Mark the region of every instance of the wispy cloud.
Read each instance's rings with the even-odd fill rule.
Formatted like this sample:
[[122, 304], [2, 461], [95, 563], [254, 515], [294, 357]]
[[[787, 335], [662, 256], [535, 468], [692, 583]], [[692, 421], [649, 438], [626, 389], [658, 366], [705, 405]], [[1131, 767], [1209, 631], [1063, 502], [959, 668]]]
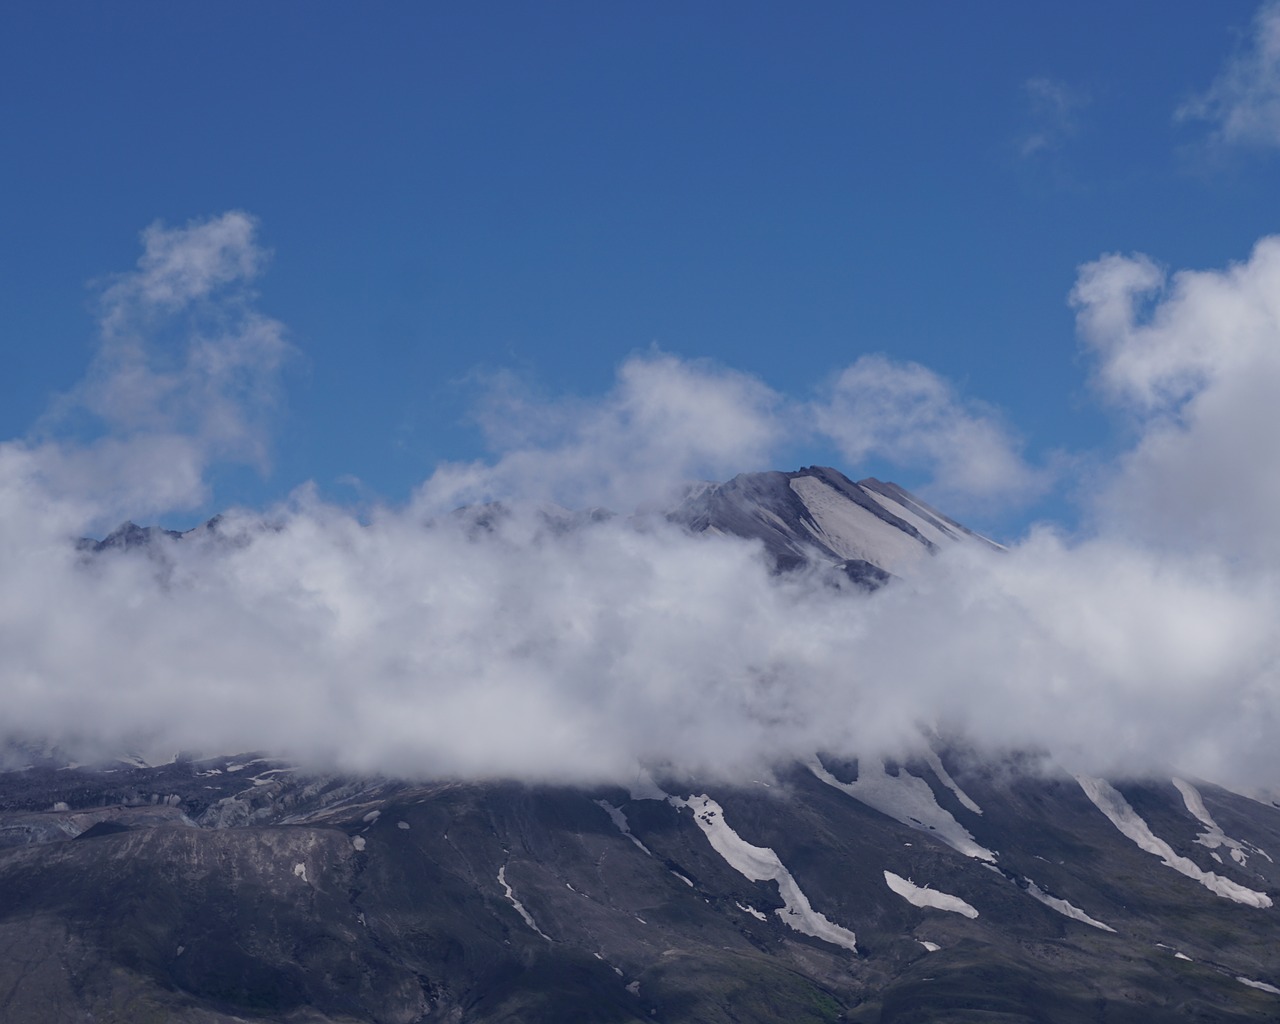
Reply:
[[417, 496], [424, 509], [446, 509], [461, 504], [515, 497], [553, 501], [577, 507], [599, 505], [630, 511], [643, 502], [659, 502], [690, 479], [719, 478], [742, 469], [765, 467], [788, 431], [782, 396], [752, 376], [704, 361], [684, 360], [657, 350], [625, 360], [618, 370], [613, 388], [595, 399], [540, 396], [513, 374], [501, 373], [484, 377], [476, 417], [497, 457], [490, 461], [441, 465]]
[[135, 270], [111, 278], [101, 292], [98, 350], [82, 382], [57, 400], [36, 431], [48, 488], [63, 495], [92, 494], [105, 516], [145, 515], [198, 505], [208, 496], [203, 477], [211, 461], [236, 461], [266, 467], [265, 421], [276, 399], [279, 371], [291, 352], [282, 324], [254, 309], [251, 285], [267, 259], [256, 239], [256, 220], [236, 211], [175, 228], [154, 224], [142, 233], [144, 250]]
[[1202, 121], [1211, 125], [1211, 142], [1219, 146], [1280, 147], [1280, 0], [1267, 0], [1257, 11], [1247, 38], [1206, 91], [1192, 98], [1176, 110], [1175, 118], [1180, 121]]
[[1041, 495], [1050, 483], [1046, 472], [1033, 467], [1022, 455], [1017, 439], [993, 408], [963, 397], [954, 385], [920, 364], [897, 362], [880, 355], [864, 356], [836, 376], [821, 399], [810, 407], [815, 430], [833, 440], [850, 464], [857, 465], [874, 456], [895, 464], [925, 470], [932, 475], [932, 487], [940, 498], [963, 502], [998, 500], [1017, 503]]
[[738, 472], [770, 468], [776, 451], [818, 438], [835, 444], [853, 472], [870, 460], [883, 460], [925, 477], [931, 495], [971, 506], [996, 500], [1018, 504], [1041, 495], [1050, 477], [1024, 459], [1016, 438], [994, 409], [963, 396], [957, 387], [926, 368], [879, 355], [863, 356], [819, 388], [817, 397], [807, 400], [779, 393], [755, 377], [705, 361], [684, 359], [655, 350], [631, 357], [619, 367], [613, 388], [597, 398], [549, 397], [535, 393], [524, 380], [506, 372], [484, 376], [476, 416], [497, 456], [493, 460], [441, 465], [420, 490], [418, 500], [424, 510], [519, 496], [575, 506], [600, 505], [628, 511], [640, 504], [660, 503], [692, 479], [721, 479]]
[[1045, 77], [1035, 77], [1024, 82], [1023, 88], [1028, 104], [1032, 127], [1020, 141], [1019, 150], [1024, 159], [1050, 153], [1061, 149], [1080, 132], [1079, 112], [1087, 105], [1087, 96], [1063, 82]]

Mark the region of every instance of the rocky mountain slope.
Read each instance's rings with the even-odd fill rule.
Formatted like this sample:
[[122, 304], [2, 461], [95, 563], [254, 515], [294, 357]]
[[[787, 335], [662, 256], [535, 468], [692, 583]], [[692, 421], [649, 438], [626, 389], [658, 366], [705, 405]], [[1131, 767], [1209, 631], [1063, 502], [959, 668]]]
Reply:
[[725, 483], [696, 486], [668, 517], [695, 532], [721, 533], [760, 540], [781, 571], [813, 562], [827, 562], [844, 570], [851, 578], [877, 586], [943, 546], [961, 541], [995, 545], [931, 508], [896, 485], [869, 478], [856, 483], [829, 467], [807, 467], [798, 471], [742, 474]]
[[[748, 1021], [953, 1022], [1277, 1021], [1280, 1008], [1280, 808], [1195, 779], [1108, 780], [1067, 774], [1031, 756], [979, 757], [959, 737], [935, 737], [904, 763], [817, 753], [765, 777], [713, 782], [654, 770], [625, 787], [324, 776], [262, 754], [72, 765], [56, 749], [10, 746], [0, 781], [0, 1018], [7, 1021], [356, 1022]], [[691, 529], [758, 538], [781, 572], [818, 561], [871, 588], [887, 585], [947, 543], [990, 544], [891, 484], [850, 481], [832, 469], [746, 475], [692, 490], [669, 517]], [[89, 558], [148, 546], [151, 535], [134, 527], [85, 549]]]

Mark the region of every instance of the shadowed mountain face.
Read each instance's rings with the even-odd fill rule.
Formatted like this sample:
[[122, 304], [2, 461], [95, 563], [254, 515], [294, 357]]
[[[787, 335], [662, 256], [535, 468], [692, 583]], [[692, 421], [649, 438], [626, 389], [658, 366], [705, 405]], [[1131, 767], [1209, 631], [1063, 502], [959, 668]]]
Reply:
[[[55, 750], [11, 747], [0, 781], [0, 1020], [19, 1022], [624, 1022], [1031, 1022], [1275, 1021], [1280, 1013], [1280, 809], [1196, 780], [1107, 781], [1048, 770], [1036, 759], [981, 760], [958, 741], [934, 740], [916, 760], [899, 764], [822, 756], [729, 784], [655, 774], [628, 789], [318, 776], [264, 754], [73, 767]], [[782, 571], [817, 561], [878, 587], [948, 543], [989, 544], [891, 484], [849, 481], [831, 469], [747, 475], [693, 491], [670, 517], [691, 529], [758, 538]], [[85, 554], [103, 558], [151, 543], [149, 532], [135, 528]]]
[[663, 779], [661, 792], [312, 778], [270, 760], [228, 758], [104, 770], [33, 767], [0, 775], [0, 1014], [11, 1021], [917, 1021], [928, 1020], [1051, 1021], [1276, 1020], [1280, 996], [1260, 986], [1280, 982], [1280, 923], [1270, 902], [1280, 897], [1280, 811], [1202, 783], [1193, 790], [1225, 839], [1216, 847], [1171, 781], [1119, 786], [1114, 793], [1170, 852], [1152, 855], [1119, 830], [1075, 778], [1020, 774], [1016, 765], [976, 765], [945, 749], [938, 761], [885, 766], [820, 760], [784, 771], [772, 782], [710, 787]]

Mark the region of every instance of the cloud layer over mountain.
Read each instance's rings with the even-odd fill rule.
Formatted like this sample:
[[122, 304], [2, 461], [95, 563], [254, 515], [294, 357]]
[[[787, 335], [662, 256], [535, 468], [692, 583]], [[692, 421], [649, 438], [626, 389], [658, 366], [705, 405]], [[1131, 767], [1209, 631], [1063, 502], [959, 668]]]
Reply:
[[[1014, 500], [1050, 486], [1050, 474], [1025, 459], [1004, 420], [926, 368], [867, 355], [799, 398], [734, 370], [654, 352], [630, 358], [605, 396], [562, 402], [534, 398], [513, 378], [494, 378], [479, 416], [495, 452], [491, 461], [440, 466], [407, 505], [356, 513], [301, 490], [273, 509], [235, 512], [184, 539], [87, 558], [73, 540], [117, 521], [194, 508], [207, 495], [209, 466], [226, 459], [263, 464], [279, 369], [292, 352], [283, 326], [254, 309], [251, 282], [264, 263], [250, 216], [234, 213], [177, 229], [148, 228], [138, 269], [105, 285], [100, 351], [79, 387], [58, 401], [29, 437], [0, 444], [0, 675], [8, 731], [70, 743], [229, 751], [262, 748], [359, 770], [628, 781], [642, 764], [733, 776], [816, 751], [906, 753], [927, 727], [950, 728], [994, 749], [1036, 748], [1090, 772], [1171, 770], [1242, 783], [1280, 777], [1277, 729], [1280, 471], [1273, 439], [1280, 434], [1280, 239], [1263, 239], [1246, 262], [1221, 271], [1164, 273], [1145, 257], [1107, 256], [1082, 268], [1072, 296], [1100, 395], [1134, 432], [1122, 455], [1074, 486], [1093, 488], [1087, 536], [1037, 528], [1003, 554], [958, 547], [874, 596], [833, 590], [817, 573], [775, 577], [757, 545], [728, 537], [692, 537], [657, 517], [614, 517], [563, 531], [538, 510], [541, 502], [630, 510], [666, 500], [684, 481], [766, 468], [783, 445], [821, 435], [855, 462], [872, 454], [932, 472], [939, 493]], [[509, 507], [485, 528], [453, 508], [495, 499]]]

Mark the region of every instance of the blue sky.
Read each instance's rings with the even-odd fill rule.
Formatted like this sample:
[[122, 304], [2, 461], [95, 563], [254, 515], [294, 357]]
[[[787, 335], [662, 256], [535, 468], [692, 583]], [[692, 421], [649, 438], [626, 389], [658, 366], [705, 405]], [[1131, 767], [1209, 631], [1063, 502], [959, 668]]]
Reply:
[[[656, 4], [274, 3], [6, 3], [0, 7], [0, 674], [8, 728], [129, 748], [281, 749], [352, 768], [587, 778], [657, 762], [726, 766], [738, 759], [911, 747], [921, 721], [943, 721], [995, 749], [1043, 749], [1095, 775], [1121, 769], [1276, 782], [1280, 723], [1280, 444], [1280, 2]], [[751, 546], [618, 519], [552, 538], [526, 516], [477, 541], [446, 510], [495, 498], [631, 509], [684, 481], [814, 462], [895, 480], [1009, 545], [999, 558], [962, 544], [874, 599], [841, 598], [814, 575], [776, 580]], [[102, 535], [125, 519], [185, 528], [230, 508], [219, 532], [87, 567], [68, 539]]]
[[828, 461], [854, 476], [876, 473], [948, 499], [980, 525], [1006, 536], [1037, 516], [1073, 523], [1087, 470], [1132, 443], [1131, 409], [1101, 399], [1068, 300], [1081, 266], [1112, 252], [1143, 252], [1165, 268], [1221, 268], [1244, 259], [1280, 217], [1280, 57], [1265, 48], [1266, 8], [1250, 3], [812, 3], [798, 11], [775, 4], [8, 4], [0, 16], [0, 331], [0, 439], [99, 428], [47, 414], [57, 395], [75, 391], [99, 346], [102, 291], [140, 259], [139, 233], [157, 221], [174, 228], [245, 210], [269, 259], [252, 282], [254, 307], [283, 324], [296, 354], [285, 362], [277, 406], [262, 421], [268, 459], [212, 466], [213, 492], [165, 516], [182, 525], [233, 501], [261, 505], [310, 480], [335, 500], [403, 500], [442, 464], [501, 458], [474, 420], [514, 378], [535, 397], [498, 409], [571, 409], [608, 395], [628, 358], [704, 360], [759, 380], [797, 416], [864, 355], [929, 368], [966, 420], [995, 424], [1039, 484], [988, 489], [968, 503], [959, 484], [937, 490], [938, 454], [891, 442], [858, 446], [792, 429], [742, 470]]

